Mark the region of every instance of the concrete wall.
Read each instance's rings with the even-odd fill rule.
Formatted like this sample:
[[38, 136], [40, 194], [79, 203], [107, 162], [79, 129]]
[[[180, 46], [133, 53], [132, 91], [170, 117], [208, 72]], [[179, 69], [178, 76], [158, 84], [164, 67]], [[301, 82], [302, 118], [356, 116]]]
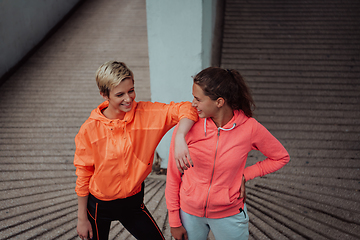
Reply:
[[[152, 101], [166, 102], [192, 101], [192, 77], [204, 68], [210, 66], [211, 58], [212, 39], [215, 22], [215, 14], [216, 0], [184, 0], [180, 1], [174, 0], [146, 0], [149, 53], [151, 92], [151, 97]], [[168, 151], [170, 143], [172, 130], [163, 139], [157, 150], [160, 156], [163, 160], [161, 167], [166, 169], [167, 165]]]
[[32, 49], [43, 39], [46, 35], [80, 0], [0, 0], [0, 77], [9, 71], [13, 67]]

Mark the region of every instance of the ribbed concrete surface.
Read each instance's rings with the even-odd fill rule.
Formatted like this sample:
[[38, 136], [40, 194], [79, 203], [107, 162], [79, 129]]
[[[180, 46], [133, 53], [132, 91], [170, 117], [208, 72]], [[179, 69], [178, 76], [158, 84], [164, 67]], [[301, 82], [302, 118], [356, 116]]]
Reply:
[[[250, 218], [250, 239], [360, 239], [360, 153], [360, 2], [348, 0], [318, 0], [314, 1], [256, 0], [252, 1], [238, 0], [226, 0], [224, 36], [221, 64], [223, 68], [233, 68], [239, 70], [248, 81], [253, 93], [257, 105], [256, 118], [268, 128], [287, 148], [291, 156], [291, 162], [279, 172], [267, 176], [247, 183], [248, 207]], [[261, 155], [253, 153], [249, 160], [250, 164], [260, 159]]]
[[[0, 166], [1, 170], [0, 183], [0, 239], [78, 239], [76, 231], [77, 213], [77, 198], [74, 191], [76, 176], [72, 161], [75, 148], [74, 138], [79, 128], [89, 115], [91, 110], [103, 101], [98, 92], [94, 76], [97, 69], [103, 62], [114, 59], [126, 62], [135, 74], [135, 85], [138, 100], [150, 100], [150, 93], [145, 0], [122, 1], [110, 0], [105, 1], [87, 0], [72, 16], [0, 89]], [[166, 207], [164, 199], [165, 179], [147, 179], [146, 184], [146, 196], [145, 201], [162, 228], [166, 225]], [[130, 239], [120, 224], [114, 224], [111, 233], [111, 239]]]
[[[226, 7], [222, 67], [239, 69], [249, 81], [257, 104], [257, 119], [282, 141], [291, 154], [292, 162], [279, 172], [248, 183], [247, 188], [251, 239], [359, 239], [359, 186], [360, 182], [359, 171], [360, 110], [359, 89], [359, 38], [359, 4], [355, 1], [264, 1], [228, 1]], [[48, 40], [25, 65], [0, 88], [0, 200], [0, 239], [76, 239], [76, 219], [77, 201], [74, 193], [75, 171], [72, 162], [75, 148], [73, 139], [83, 121], [88, 117], [91, 110], [101, 102], [94, 79], [94, 73], [100, 64], [110, 59], [125, 61], [134, 72], [138, 100], [150, 100], [145, 8], [145, 0], [121, 1], [103, 1], [87, 0], [74, 14], [57, 33]], [[146, 182], [146, 203], [164, 232], [166, 239], [170, 239], [164, 195], [165, 179], [152, 176]], [[132, 239], [120, 224], [114, 223], [109, 239]], [[260, 159], [259, 155], [251, 154], [250, 163]]]

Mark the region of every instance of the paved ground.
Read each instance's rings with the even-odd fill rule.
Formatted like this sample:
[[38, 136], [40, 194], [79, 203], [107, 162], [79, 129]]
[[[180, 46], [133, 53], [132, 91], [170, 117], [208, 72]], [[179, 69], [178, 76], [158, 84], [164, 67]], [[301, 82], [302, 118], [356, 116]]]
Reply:
[[[74, 143], [75, 134], [94, 108], [102, 101], [95, 83], [95, 72], [100, 65], [106, 61], [114, 59], [126, 62], [134, 72], [138, 100], [150, 100], [150, 92], [145, 4], [145, 0], [123, 1], [103, 1], [87, 0], [61, 28], [0, 88], [0, 166], [1, 170], [0, 185], [0, 239], [76, 239], [77, 200], [74, 190], [76, 177], [73, 165]], [[163, 193], [164, 180], [149, 180], [147, 182], [147, 201], [151, 210], [164, 208]], [[115, 224], [111, 233], [112, 239], [125, 239], [128, 234]], [[162, 225], [167, 221], [163, 220], [158, 223]], [[157, 213], [167, 213], [164, 209]], [[159, 207], [156, 203], [163, 203]]]
[[[360, 233], [360, 178], [359, 174], [360, 110], [359, 24], [360, 8], [356, 1], [303, 1], [265, 0], [249, 1], [228, 1], [226, 6], [223, 51], [221, 61], [223, 67], [238, 69], [248, 80], [258, 107], [256, 118], [262, 123], [286, 146], [292, 158], [291, 163], [277, 173], [249, 182], [247, 186], [251, 239], [360, 239]], [[106, 1], [87, 0], [70, 18], [0, 89], [0, 202], [0, 239], [76, 239], [76, 217], [77, 203], [74, 191], [75, 175], [72, 163], [74, 150], [74, 136], [93, 108], [101, 102], [94, 79], [94, 73], [100, 64], [112, 58], [126, 62], [134, 72], [138, 100], [150, 100], [145, 7], [145, 0], [121, 1], [110, 0]], [[170, 239], [164, 195], [165, 180], [163, 176], [152, 175], [146, 181], [146, 193], [145, 200], [166, 237]], [[132, 239], [120, 224], [114, 223], [110, 239]], [[249, 161], [250, 165], [262, 157], [252, 152]]]
[[[319, 0], [311, 1], [296, 0], [292, 1], [275, 0], [263, 1], [227, 0], [221, 65], [225, 68], [234, 68], [240, 71], [247, 80], [253, 91], [255, 101], [257, 105], [256, 118], [268, 128], [284, 145], [290, 153], [291, 162], [280, 171], [248, 183], [248, 203], [251, 239], [360, 239], [360, 172], [360, 63], [360, 3], [356, 1]], [[249, 161], [250, 165], [261, 158], [255, 152]]]

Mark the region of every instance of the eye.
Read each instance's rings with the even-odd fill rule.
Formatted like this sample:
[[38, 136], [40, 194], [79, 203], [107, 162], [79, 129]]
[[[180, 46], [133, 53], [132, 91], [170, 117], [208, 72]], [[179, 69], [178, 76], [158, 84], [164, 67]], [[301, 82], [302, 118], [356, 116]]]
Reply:
[[125, 93], [120, 93], [115, 96], [119, 97], [122, 97], [124, 94]]

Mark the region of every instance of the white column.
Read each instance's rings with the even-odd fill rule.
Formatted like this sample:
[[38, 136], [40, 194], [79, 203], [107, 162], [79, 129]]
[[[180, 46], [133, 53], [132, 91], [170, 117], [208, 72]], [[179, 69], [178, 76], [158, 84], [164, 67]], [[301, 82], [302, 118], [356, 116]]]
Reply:
[[[155, 101], [168, 103], [172, 101], [192, 101], [192, 77], [204, 68], [210, 66], [211, 48], [214, 20], [214, 0], [202, 1], [204, 0], [146, 0], [149, 57], [151, 96], [151, 100]], [[163, 160], [161, 167], [166, 169], [172, 130], [163, 139], [159, 145], [157, 150], [160, 156]]]

